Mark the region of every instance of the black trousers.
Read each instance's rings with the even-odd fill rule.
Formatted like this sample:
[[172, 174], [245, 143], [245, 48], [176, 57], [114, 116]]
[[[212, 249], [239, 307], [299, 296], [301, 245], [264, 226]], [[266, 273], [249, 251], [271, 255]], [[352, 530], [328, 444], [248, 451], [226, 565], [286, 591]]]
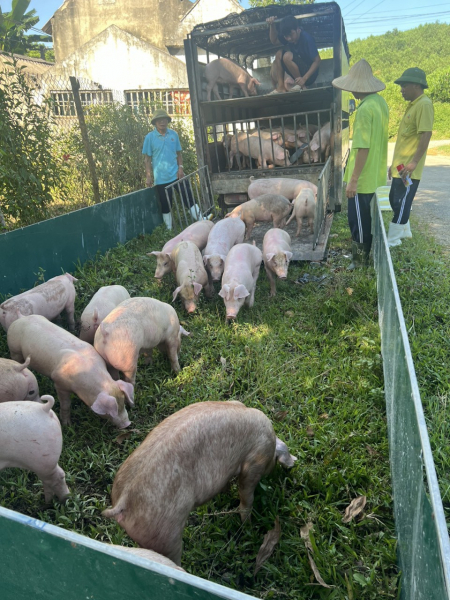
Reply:
[[[176, 180], [169, 183], [155, 185], [154, 187], [157, 193], [160, 203], [162, 213], [166, 214], [170, 212], [170, 206], [173, 203], [173, 187], [169, 187], [168, 192], [170, 201], [170, 205], [167, 200], [166, 193], [166, 187], [178, 182]], [[176, 191], [181, 190], [181, 197], [185, 206], [189, 208], [195, 204], [191, 188], [188, 182], [184, 181], [179, 184], [179, 187], [175, 186]]]
[[[311, 65], [306, 62], [302, 57], [297, 54], [293, 53], [293, 61], [297, 66], [302, 77], [306, 74], [309, 69]], [[281, 58], [281, 63], [284, 71], [291, 77], [295, 80], [294, 75], [289, 71], [284, 62], [284, 56], [286, 52], [291, 51], [283, 48]], [[319, 68], [307, 79], [306, 85], [310, 85], [315, 82], [319, 72]]]
[[374, 193], [365, 194], [359, 193], [353, 197], [348, 199], [348, 221], [352, 237], [353, 240], [359, 243], [372, 243], [371, 222], [371, 201], [374, 196]]
[[412, 184], [406, 187], [400, 178], [393, 178], [392, 181], [389, 197], [389, 201], [394, 214], [392, 220], [393, 223], [400, 224], [405, 224], [408, 222], [411, 210], [412, 203], [416, 193], [420, 180], [412, 179]]

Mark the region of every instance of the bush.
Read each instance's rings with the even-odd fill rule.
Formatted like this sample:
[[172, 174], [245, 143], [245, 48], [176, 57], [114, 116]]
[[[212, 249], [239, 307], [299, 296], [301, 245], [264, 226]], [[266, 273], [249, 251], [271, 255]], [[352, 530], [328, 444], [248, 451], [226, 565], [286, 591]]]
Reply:
[[427, 77], [427, 80], [429, 87], [430, 96], [434, 102], [450, 103], [450, 68], [447, 66], [437, 70]]

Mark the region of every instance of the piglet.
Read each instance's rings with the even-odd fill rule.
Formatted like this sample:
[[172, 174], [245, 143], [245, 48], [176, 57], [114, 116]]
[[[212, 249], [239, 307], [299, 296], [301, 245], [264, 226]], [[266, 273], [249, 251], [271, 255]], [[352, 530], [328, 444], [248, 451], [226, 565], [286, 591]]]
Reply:
[[22, 364], [12, 360], [0, 358], [0, 403], [12, 401], [21, 401], [25, 400], [32, 401], [39, 401], [39, 390], [37, 381], [33, 373], [27, 368], [30, 362], [30, 357], [28, 356], [25, 362]]
[[310, 233], [314, 233], [314, 223], [316, 204], [316, 197], [312, 190], [306, 188], [301, 190], [294, 202], [294, 206], [292, 214], [287, 223], [288, 225], [295, 217], [297, 221], [297, 228], [296, 237], [298, 237], [302, 229], [303, 218], [306, 217], [308, 220], [308, 224], [310, 229]]
[[253, 306], [257, 280], [259, 275], [262, 258], [262, 253], [256, 246], [244, 243], [233, 246], [227, 256], [224, 271], [222, 278], [222, 287], [219, 294], [224, 300], [226, 311], [226, 321], [235, 320], [241, 307], [245, 304], [249, 307]]
[[316, 195], [317, 191], [317, 186], [309, 181], [287, 178], [267, 178], [255, 180], [253, 176], [250, 179], [250, 184], [248, 188], [248, 195], [249, 199], [255, 199], [268, 193], [281, 195], [285, 197], [289, 200], [295, 199], [303, 188], [311, 188]]
[[189, 405], [165, 419], [149, 433], [144, 441], [127, 459], [120, 468], [114, 480], [111, 494], [113, 507], [103, 511], [102, 515], [116, 520], [125, 530], [131, 538], [141, 546], [159, 553], [180, 565], [182, 550], [182, 533], [190, 511], [208, 501], [221, 491], [232, 478], [238, 477], [241, 520], [245, 521], [251, 513], [255, 488], [262, 477], [270, 472], [277, 461], [285, 467], [292, 467], [296, 458], [290, 454], [286, 445], [277, 438], [270, 420], [259, 410], [246, 407], [238, 401], [220, 402], [207, 401]]
[[196, 310], [199, 294], [204, 287], [206, 297], [211, 298], [214, 292], [213, 285], [204, 267], [201, 254], [197, 246], [189, 240], [178, 244], [171, 254], [176, 270], [176, 278], [178, 285], [173, 294], [173, 302], [177, 297], [179, 293], [183, 304], [188, 313], [192, 313]]
[[305, 149], [302, 157], [303, 163], [316, 163], [321, 162], [323, 156], [326, 161], [329, 156], [331, 149], [331, 132], [330, 121], [320, 128], [320, 136], [319, 134], [319, 130], [315, 133], [310, 143], [310, 147]]
[[203, 252], [203, 259], [205, 266], [213, 281], [219, 281], [223, 273], [226, 256], [231, 248], [236, 244], [243, 242], [245, 233], [245, 223], [240, 219], [223, 219], [218, 222], [211, 231], [209, 236], [207, 245]]
[[81, 320], [80, 339], [93, 345], [95, 333], [100, 324], [107, 315], [122, 302], [130, 298], [128, 291], [122, 286], [118, 285], [102, 286], [94, 295], [89, 303], [84, 310], [81, 316]]
[[170, 272], [175, 272], [175, 266], [171, 256], [172, 251], [181, 241], [191, 241], [198, 247], [200, 251], [204, 249], [207, 243], [209, 234], [214, 225], [211, 221], [203, 220], [192, 224], [175, 237], [168, 241], [164, 246], [161, 252], [155, 251], [146, 254], [149, 256], [153, 255], [157, 257], [157, 265], [155, 273], [155, 278], [160, 279], [166, 274]]
[[221, 100], [219, 93], [217, 83], [229, 84], [230, 92], [230, 99], [233, 95], [234, 88], [239, 87], [242, 91], [245, 97], [253, 96], [257, 95], [256, 86], [262, 85], [258, 80], [250, 76], [248, 72], [238, 65], [227, 58], [220, 58], [212, 61], [205, 66], [204, 74], [207, 81], [207, 101], [211, 101], [211, 91], [213, 92], [216, 99]]
[[167, 353], [174, 371], [179, 373], [180, 369], [178, 358], [181, 345], [181, 334], [189, 335], [180, 325], [176, 311], [168, 304], [152, 298], [144, 297], [135, 297], [123, 302], [110, 313], [102, 322], [95, 335], [94, 348], [112, 368], [123, 373], [125, 382], [135, 383], [138, 359], [140, 354], [145, 354], [147, 358], [147, 363], [151, 362], [153, 348], [157, 347]]
[[96, 413], [108, 419], [119, 428], [129, 427], [130, 423], [125, 406], [126, 402], [133, 407], [133, 385], [123, 381], [114, 381], [106, 368], [104, 360], [91, 345], [83, 341], [39, 315], [31, 315], [17, 319], [8, 329], [7, 339], [12, 359], [21, 361], [25, 355], [31, 357], [31, 368], [52, 379], [59, 398], [62, 425], [70, 424], [70, 398], [72, 391]]
[[289, 151], [280, 146], [279, 144], [268, 139], [261, 139], [252, 135], [247, 136], [247, 132], [240, 132], [231, 138], [229, 162], [231, 168], [233, 164], [234, 157], [247, 156], [256, 160], [258, 168], [268, 168], [268, 164], [273, 164], [279, 166], [289, 166]]
[[283, 228], [286, 224], [286, 220], [292, 209], [292, 205], [286, 197], [280, 195], [268, 193], [243, 203], [235, 208], [232, 212], [226, 215], [225, 218], [239, 218], [243, 220], [246, 226], [246, 241], [250, 238], [255, 222], [263, 222], [272, 221], [275, 228]]
[[51, 396], [42, 396], [41, 401], [47, 401], [43, 404], [28, 401], [16, 402], [7, 402], [0, 405], [0, 470], [10, 467], [15, 467], [33, 471], [43, 481], [45, 502], [49, 503], [55, 494], [62, 502], [70, 493], [65, 480], [65, 473], [58, 464], [62, 448], [62, 436], [60, 423], [52, 409], [55, 399]]
[[263, 241], [263, 259], [265, 268], [270, 284], [270, 296], [276, 296], [276, 286], [275, 282], [277, 277], [282, 280], [286, 280], [289, 263], [293, 255], [291, 251], [291, 240], [289, 235], [286, 231], [279, 229], [269, 229], [265, 235]]
[[0, 305], [0, 322], [7, 332], [9, 327], [21, 315], [25, 316], [35, 314], [41, 315], [50, 320], [52, 320], [59, 316], [63, 309], [66, 311], [70, 329], [75, 330], [74, 313], [74, 302], [76, 294], [75, 288], [73, 282], [78, 280], [68, 273], [52, 278], [52, 279], [21, 294], [11, 297]]

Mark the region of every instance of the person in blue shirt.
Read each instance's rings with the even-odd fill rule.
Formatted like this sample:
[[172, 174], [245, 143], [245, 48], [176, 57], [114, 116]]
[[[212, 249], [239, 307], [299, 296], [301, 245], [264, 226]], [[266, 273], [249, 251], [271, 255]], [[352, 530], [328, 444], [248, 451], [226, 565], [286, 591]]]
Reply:
[[[171, 118], [164, 109], [158, 109], [154, 114], [151, 121], [155, 128], [145, 136], [142, 152], [144, 156], [146, 175], [146, 187], [154, 187], [160, 202], [163, 219], [168, 229], [172, 229], [172, 217], [166, 195], [166, 187], [185, 177], [182, 161], [182, 150], [178, 135], [174, 130], [170, 129], [167, 125], [171, 122]], [[184, 186], [180, 184], [182, 200], [195, 220], [201, 218], [199, 206], [195, 202], [189, 185]], [[168, 191], [171, 205], [173, 196], [173, 188], [169, 188]]]
[[317, 78], [321, 61], [314, 38], [300, 28], [299, 21], [291, 15], [281, 19], [279, 34], [275, 23], [276, 17], [270, 17], [266, 20], [269, 24], [269, 35], [271, 43], [275, 45], [283, 44], [283, 48], [276, 53], [275, 60], [271, 68], [271, 78], [275, 88], [271, 94], [293, 91], [300, 91], [312, 85]]

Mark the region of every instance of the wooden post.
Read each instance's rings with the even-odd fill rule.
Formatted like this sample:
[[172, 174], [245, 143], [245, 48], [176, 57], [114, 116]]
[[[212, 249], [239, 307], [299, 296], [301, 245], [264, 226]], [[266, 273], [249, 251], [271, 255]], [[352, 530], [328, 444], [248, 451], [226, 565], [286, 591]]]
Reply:
[[75, 106], [81, 132], [83, 144], [84, 146], [87, 158], [92, 182], [95, 204], [100, 203], [100, 198], [98, 180], [94, 161], [91, 150], [83, 111], [79, 94], [79, 90], [80, 86], [78, 81], [75, 77], [71, 76], [69, 77], [73, 93]]

